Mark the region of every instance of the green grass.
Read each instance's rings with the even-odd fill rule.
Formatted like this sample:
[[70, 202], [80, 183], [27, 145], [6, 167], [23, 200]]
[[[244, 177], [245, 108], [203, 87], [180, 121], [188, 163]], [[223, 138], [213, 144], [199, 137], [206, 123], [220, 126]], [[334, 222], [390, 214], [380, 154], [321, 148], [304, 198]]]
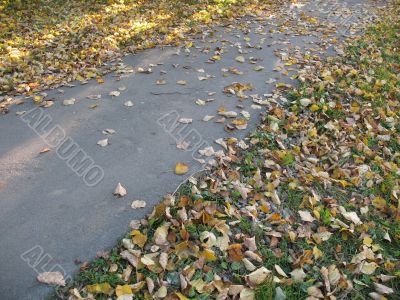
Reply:
[[275, 284], [274, 284], [272, 276], [265, 281], [256, 288], [255, 293], [255, 300], [273, 300], [273, 299], [275, 292]]

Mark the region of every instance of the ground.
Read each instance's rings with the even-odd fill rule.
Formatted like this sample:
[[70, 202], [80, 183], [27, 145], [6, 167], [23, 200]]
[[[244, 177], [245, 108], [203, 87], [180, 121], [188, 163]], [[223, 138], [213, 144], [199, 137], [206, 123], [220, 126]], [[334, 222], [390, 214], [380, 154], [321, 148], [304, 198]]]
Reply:
[[[29, 286], [38, 273], [49, 272], [56, 263], [60, 265], [60, 275], [68, 276], [74, 270], [73, 259], [80, 267], [80, 272], [49, 298], [90, 299], [272, 299], [398, 299], [399, 275], [398, 127], [399, 71], [399, 3], [341, 1], [328, 3], [297, 3], [265, 8], [252, 16], [225, 23], [225, 27], [209, 27], [202, 35], [188, 36], [184, 47], [156, 49], [127, 57], [117, 65], [117, 71], [105, 77], [104, 84], [94, 81], [62, 91], [53, 90], [21, 97], [8, 89], [7, 114], [1, 119], [5, 144], [0, 145], [2, 169], [2, 204], [6, 208], [1, 218], [2, 251], [0, 280], [4, 299], [37, 299], [46, 292], [39, 285]], [[39, 100], [43, 115], [49, 115], [104, 172], [104, 177], [93, 186], [50, 140], [38, 124], [31, 98]], [[130, 219], [131, 230], [115, 247], [111, 246], [123, 232]], [[53, 259], [48, 265], [34, 264], [46, 253]], [[176, 173], [194, 174], [182, 183]], [[81, 263], [102, 249], [94, 260]], [[127, 190], [127, 195], [122, 187], [113, 190], [119, 181]], [[169, 191], [162, 203], [158, 199]], [[39, 254], [33, 250], [39, 245]]]

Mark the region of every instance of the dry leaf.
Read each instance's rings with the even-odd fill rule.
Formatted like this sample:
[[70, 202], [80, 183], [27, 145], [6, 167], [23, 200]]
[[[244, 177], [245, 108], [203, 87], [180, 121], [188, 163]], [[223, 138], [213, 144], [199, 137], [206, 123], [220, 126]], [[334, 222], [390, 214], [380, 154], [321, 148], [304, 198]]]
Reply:
[[370, 275], [373, 274], [378, 266], [375, 262], [364, 262], [362, 263], [361, 272], [364, 274]]
[[302, 220], [303, 221], [308, 222], [312, 222], [316, 219], [313, 217], [312, 217], [311, 213], [309, 211], [305, 211], [305, 210], [303, 211], [298, 211], [299, 214]]
[[245, 62], [245, 58], [242, 56], [238, 56], [234, 59], [238, 62], [243, 63]]
[[216, 116], [206, 115], [202, 120], [205, 122], [207, 122], [214, 118]]
[[188, 124], [192, 123], [193, 120], [189, 118], [181, 118], [177, 121], [180, 123], [184, 124]]
[[126, 189], [119, 183], [118, 183], [115, 189], [113, 194], [118, 196], [119, 197], [123, 197], [128, 194], [127, 193]]
[[39, 153], [41, 154], [46, 153], [50, 151], [51, 151], [51, 149], [46, 147], [47, 148], [43, 148]]
[[188, 165], [184, 163], [178, 162], [175, 167], [175, 174], [180, 175], [182, 175], [188, 172], [189, 168], [189, 166]]
[[309, 295], [316, 298], [324, 298], [324, 296], [321, 290], [316, 286], [310, 286], [312, 287], [308, 287], [307, 290], [308, 295]]
[[154, 298], [159, 299], [165, 298], [167, 295], [167, 288], [165, 286], [161, 286], [153, 296]]
[[306, 277], [306, 275], [303, 270], [304, 269], [299, 268], [294, 270], [293, 270], [290, 274], [294, 282], [303, 282], [303, 281]]
[[131, 205], [132, 208], [135, 209], [142, 208], [146, 207], [146, 202], [142, 200], [134, 200]]
[[66, 106], [72, 105], [75, 104], [76, 99], [74, 98], [70, 98], [72, 99], [63, 100], [63, 105]]
[[66, 283], [63, 276], [61, 272], [57, 271], [58, 272], [45, 272], [41, 273], [37, 276], [37, 280], [42, 283], [53, 285], [65, 286]]
[[246, 280], [250, 286], [256, 286], [264, 282], [271, 273], [271, 271], [264, 267], [262, 267], [258, 269], [246, 276]]
[[254, 290], [247, 288], [243, 288], [245, 289], [242, 289], [240, 293], [240, 298], [238, 299], [243, 300], [253, 300], [255, 298], [255, 294]]
[[170, 225], [168, 222], [157, 228], [154, 234], [154, 240], [155, 244], [161, 246], [167, 244], [168, 244], [167, 239], [168, 232]]
[[394, 290], [393, 289], [382, 284], [381, 284], [374, 282], [374, 286], [376, 291], [381, 294], [393, 294], [394, 292]]
[[106, 147], [108, 144], [108, 138], [100, 140], [96, 143], [102, 147]]
[[280, 266], [275, 264], [274, 266], [276, 271], [277, 271], [277, 273], [284, 277], [288, 277], [287, 275]]
[[222, 112], [218, 112], [218, 114], [228, 118], [232, 118], [237, 117], [238, 114], [234, 111], [220, 111]]
[[132, 101], [129, 100], [124, 102], [124, 106], [128, 107], [132, 107], [134, 105]]
[[113, 97], [118, 97], [120, 95], [120, 91], [112, 91], [108, 94]]
[[156, 84], [159, 85], [164, 85], [168, 82], [165, 80], [156, 80]]
[[101, 132], [104, 134], [111, 135], [115, 133], [115, 130], [111, 129], [106, 129]]
[[164, 252], [163, 251], [160, 255], [159, 259], [159, 263], [164, 270], [165, 270], [166, 267], [168, 263], [168, 254]]

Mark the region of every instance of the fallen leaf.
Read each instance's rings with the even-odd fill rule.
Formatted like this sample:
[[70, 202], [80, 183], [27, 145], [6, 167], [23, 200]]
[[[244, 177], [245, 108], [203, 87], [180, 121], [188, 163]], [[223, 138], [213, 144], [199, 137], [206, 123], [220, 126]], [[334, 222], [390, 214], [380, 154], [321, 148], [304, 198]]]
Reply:
[[352, 222], [356, 225], [358, 225], [362, 224], [362, 222], [358, 216], [356, 212], [347, 212], [344, 207], [340, 206], [339, 209], [344, 218]]
[[132, 294], [132, 290], [130, 286], [129, 285], [125, 285], [121, 286], [122, 285], [117, 285], [115, 289], [115, 292], [116, 296], [127, 295], [128, 295]]
[[240, 293], [240, 298], [238, 299], [243, 300], [253, 300], [255, 298], [255, 294], [254, 290], [247, 288], [243, 288], [245, 289], [242, 289]]
[[394, 290], [393, 289], [382, 284], [381, 284], [374, 282], [374, 286], [376, 291], [380, 294], [393, 294], [394, 292]]
[[228, 118], [232, 118], [237, 117], [238, 114], [234, 111], [220, 111], [222, 112], [218, 112], [218, 114]]
[[254, 271], [246, 276], [246, 280], [250, 286], [256, 286], [264, 282], [271, 273], [271, 271], [264, 267], [262, 267]]
[[120, 91], [112, 91], [108, 94], [113, 97], [118, 97], [120, 95]]
[[207, 122], [214, 118], [216, 116], [206, 115], [202, 120], [205, 122]]
[[110, 284], [106, 282], [107, 283], [95, 284], [91, 285], [87, 285], [86, 288], [89, 293], [95, 294], [99, 293], [103, 294], [107, 294], [107, 295], [111, 293], [112, 289], [111, 285]]
[[287, 298], [286, 294], [284, 293], [282, 289], [278, 286], [279, 287], [276, 287], [275, 291], [275, 295], [274, 300], [286, 300]]
[[100, 140], [96, 143], [102, 147], [106, 147], [108, 144], [108, 138]]
[[139, 230], [133, 230], [131, 233], [132, 238], [132, 242], [142, 248], [143, 248], [145, 244], [147, 241], [147, 235], [142, 234]]
[[196, 104], [200, 106], [204, 106], [206, 103], [204, 100], [198, 99], [195, 101]]
[[146, 207], [146, 202], [142, 200], [134, 200], [131, 205], [132, 208], [135, 209], [142, 208]]
[[301, 100], [299, 101], [301, 105], [305, 107], [310, 105], [312, 102], [312, 100], [307, 98], [301, 98], [303, 99], [299, 99]]
[[159, 85], [164, 85], [168, 82], [165, 80], [156, 80], [156, 84]]
[[161, 226], [157, 228], [154, 234], [154, 241], [156, 245], [163, 245], [168, 244], [167, 239], [168, 232], [170, 225], [170, 223], [166, 222], [168, 223], [165, 223]]
[[87, 98], [92, 100], [96, 100], [101, 99], [101, 95], [99, 94], [95, 94], [97, 95], [90, 95], [85, 98]]
[[168, 263], [168, 254], [164, 252], [162, 253], [161, 253], [159, 258], [159, 262], [162, 268], [165, 270], [166, 267]]
[[124, 106], [128, 107], [132, 107], [134, 105], [132, 101], [129, 100], [124, 102]]
[[238, 62], [243, 63], [245, 62], [245, 58], [242, 56], [238, 56], [234, 59]]
[[316, 298], [324, 298], [324, 296], [321, 290], [316, 286], [310, 286], [312, 287], [308, 287], [307, 290], [308, 295]]
[[364, 274], [370, 275], [373, 274], [378, 266], [375, 262], [364, 262], [362, 263], [361, 272]]
[[303, 282], [303, 281], [306, 277], [306, 275], [303, 270], [304, 269], [299, 268], [294, 270], [293, 270], [290, 274], [294, 282]]
[[76, 99], [74, 98], [70, 98], [72, 99], [63, 100], [63, 105], [66, 106], [72, 105], [75, 104]]
[[276, 271], [277, 271], [277, 273], [284, 277], [288, 277], [287, 275], [280, 266], [275, 264], [274, 266]]
[[51, 149], [46, 147], [47, 148], [43, 148], [39, 153], [41, 154], [46, 153], [50, 151], [51, 151]]
[[46, 272], [40, 273], [37, 277], [37, 279], [39, 282], [51, 285], [55, 285], [64, 286], [66, 285], [66, 283], [63, 276], [61, 272], [57, 271], [58, 272]]
[[118, 183], [115, 189], [113, 194], [118, 196], [119, 197], [123, 197], [128, 194], [127, 193], [126, 189], [119, 183]]
[[190, 145], [188, 142], [184, 141], [179, 141], [181, 142], [177, 142], [177, 148], [183, 150], [187, 150]]
[[101, 132], [104, 134], [109, 134], [110, 135], [115, 133], [115, 130], [111, 129], [106, 129]]
[[302, 220], [303, 221], [307, 222], [311, 222], [315, 221], [315, 220], [314, 216], [313, 218], [310, 212], [305, 210], [303, 211], [298, 211], [299, 214]]
[[193, 120], [189, 118], [181, 118], [177, 121], [180, 123], [184, 124], [188, 124], [192, 123]]
[[189, 166], [188, 165], [184, 163], [178, 162], [175, 167], [175, 174], [180, 175], [182, 175], [188, 172], [189, 168]]

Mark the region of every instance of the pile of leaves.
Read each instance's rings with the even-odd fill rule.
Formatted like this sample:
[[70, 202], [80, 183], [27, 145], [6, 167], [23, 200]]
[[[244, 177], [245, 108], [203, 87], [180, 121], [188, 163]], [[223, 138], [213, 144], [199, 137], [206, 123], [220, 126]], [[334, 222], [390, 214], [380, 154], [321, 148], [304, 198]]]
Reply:
[[253, 14], [261, 11], [269, 4], [265, 2], [237, 0], [150, 0], [135, 1], [131, 0], [69, 0], [63, 1], [49, 0], [15, 1], [1, 0], [0, 5], [0, 93], [14, 94], [19, 93], [31, 94], [44, 89], [61, 85], [76, 80], [83, 82], [92, 79], [103, 82], [102, 75], [115, 68], [114, 62], [125, 54], [161, 45], [177, 45], [187, 39], [187, 35], [202, 32], [202, 27], [212, 23], [216, 24], [250, 12]]
[[247, 144], [230, 137], [224, 141], [226, 151], [216, 157], [219, 166], [199, 178], [190, 178], [176, 195], [168, 195], [162, 203], [156, 206], [149, 218], [130, 222], [132, 230], [113, 251], [98, 253], [98, 258], [82, 267], [75, 281], [59, 291], [62, 298], [77, 299], [235, 299], [399, 299], [400, 281], [400, 82], [400, 13], [398, 3], [391, 7], [391, 13], [372, 26], [361, 38], [349, 40], [342, 56], [323, 60], [304, 54], [298, 64], [305, 66], [298, 73], [299, 87], [294, 89], [279, 84], [260, 126], [249, 138]]

